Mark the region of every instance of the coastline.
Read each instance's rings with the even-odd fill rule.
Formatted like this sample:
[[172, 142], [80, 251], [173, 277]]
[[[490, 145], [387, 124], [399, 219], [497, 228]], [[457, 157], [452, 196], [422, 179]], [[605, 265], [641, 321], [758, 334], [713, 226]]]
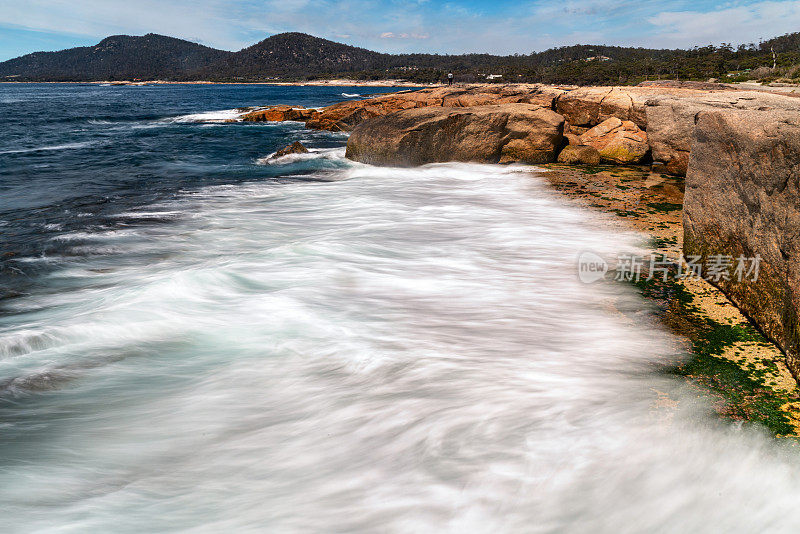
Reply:
[[79, 84], [83, 85], [90, 84], [96, 85], [107, 84], [115, 86], [141, 86], [164, 85], [258, 85], [281, 86], [312, 86], [355, 87], [407, 87], [411, 88], [432, 87], [441, 87], [446, 84], [423, 84], [400, 80], [368, 80], [332, 79], [330, 80], [321, 80], [286, 82], [275, 81], [271, 82], [251, 82], [247, 81], [231, 82], [203, 81], [174, 81], [158, 80], [136, 81], [127, 80], [103, 81], [25, 81], [1, 80], [0, 84]]
[[[69, 85], [4, 85], [2, 99], [12, 114], [4, 146], [8, 203], [0, 224], [8, 238], [1, 289], [13, 290], [5, 301], [3, 397], [8, 424], [4, 436], [7, 520], [45, 530], [89, 525], [103, 531], [123, 523], [157, 531], [215, 525], [235, 531], [260, 527], [325, 531], [333, 523], [368, 531], [387, 525], [436, 531], [443, 521], [464, 529], [487, 516], [486, 530], [525, 530], [544, 523], [558, 530], [656, 531], [670, 523], [689, 530], [770, 531], [795, 520], [783, 511], [792, 501], [800, 466], [799, 393], [776, 346], [767, 343], [718, 290], [701, 281], [696, 285], [617, 282], [613, 266], [602, 281], [585, 284], [575, 260], [591, 250], [615, 265], [624, 254], [680, 253], [693, 177], [669, 176], [662, 164], [558, 163], [469, 163], [362, 165], [345, 159], [347, 136], [375, 120], [390, 126], [394, 117], [471, 117], [471, 121], [408, 145], [408, 153], [429, 151], [433, 141], [463, 133], [464, 157], [480, 156], [481, 134], [507, 135], [505, 116], [541, 106], [498, 99], [548, 101], [547, 92], [409, 90], [178, 85], [138, 90]], [[517, 130], [546, 132], [552, 109]], [[455, 104], [393, 111], [411, 100]], [[244, 122], [242, 115], [259, 112], [264, 122]], [[560, 142], [579, 140], [577, 124]], [[355, 101], [352, 93], [384, 95]]]
[[[795, 209], [797, 189], [792, 156], [800, 147], [796, 114], [800, 106], [793, 95], [740, 90], [724, 84], [676, 82], [666, 80], [635, 87], [564, 87], [518, 84], [427, 89], [335, 105], [310, 114], [305, 127], [351, 132], [345, 157], [362, 163], [404, 167], [447, 161], [502, 163], [588, 165], [592, 183], [568, 183], [593, 199], [590, 204], [606, 208], [626, 219], [648, 221], [653, 213], [670, 212], [673, 221], [658, 220], [644, 229], [654, 242], [671, 245], [671, 269], [679, 271], [681, 258], [693, 258], [692, 272], [707, 279], [698, 288], [689, 283], [641, 284], [641, 291], [679, 312], [674, 324], [684, 323], [693, 349], [691, 364], [678, 366], [674, 372], [703, 382], [732, 403], [728, 409], [740, 419], [763, 422], [775, 435], [797, 435], [797, 384], [800, 379], [800, 331], [796, 311], [800, 298], [796, 290], [800, 275], [794, 259], [800, 212]], [[626, 178], [623, 184], [618, 172], [603, 176], [599, 163], [632, 169], [647, 166], [646, 177]], [[248, 114], [242, 120], [292, 120], [292, 113], [277, 108]], [[741, 311], [732, 315], [702, 306], [710, 300]], [[765, 356], [744, 341], [773, 349]], [[738, 279], [732, 277], [734, 260], [738, 258]], [[713, 276], [716, 261], [721, 272]]]
[[[161, 80], [102, 80], [80, 81], [32, 81], [0, 80], [0, 84], [15, 84], [24, 83], [47, 84], [102, 84], [142, 86], [149, 85], [259, 85], [282, 86], [339, 86], [362, 87], [408, 87], [413, 88], [436, 87], [446, 87], [447, 83], [421, 83], [398, 79], [364, 80], [341, 78], [326, 79], [303, 81], [224, 81], [198, 80], [183, 81]], [[800, 84], [763, 84], [759, 82], [733, 82], [724, 84], [735, 89], [751, 91], [771, 92], [788, 95], [800, 93]], [[476, 86], [496, 86], [501, 84], [483, 83], [469, 84]]]
[[[667, 327], [683, 338], [693, 357], [669, 371], [686, 378], [717, 399], [714, 405], [720, 415], [737, 420], [762, 422], [775, 436], [800, 437], [800, 390], [785, 362], [785, 356], [775, 344], [765, 339], [722, 291], [702, 279], [661, 285], [641, 284], [639, 290], [659, 308], [657, 314]], [[637, 230], [650, 237], [652, 252], [676, 258], [681, 256], [683, 249], [682, 209], [685, 178], [661, 173], [646, 165], [573, 165], [550, 163], [544, 165], [546, 181], [566, 198], [589, 208], [613, 215], [619, 228]], [[330, 125], [317, 121], [323, 130], [346, 131], [373, 118], [397, 110], [411, 96], [429, 93], [430, 89], [418, 92], [403, 91], [402, 101], [390, 95], [343, 102], [327, 107]], [[422, 103], [434, 109], [448, 105], [469, 109], [487, 109], [486, 105], [505, 98], [505, 93], [476, 93], [477, 90], [502, 89], [499, 85], [482, 84], [452, 88], [465, 93], [460, 95], [424, 94]], [[289, 85], [346, 86], [357, 81], [342, 79], [303, 83], [298, 82], [260, 83], [264, 85]], [[604, 97], [601, 112], [636, 115], [633, 98], [622, 107], [609, 111], [611, 100]], [[541, 92], [524, 93], [522, 98], [552, 102], [551, 88], [534, 88]], [[593, 103], [592, 99], [582, 97], [576, 116]], [[199, 85], [213, 82], [154, 82], [167, 85]], [[253, 118], [257, 120], [296, 120], [280, 114], [283, 118]], [[294, 110], [301, 109], [288, 106], [272, 106], [272, 112], [284, 107]], [[518, 86], [529, 92], [530, 86]], [[382, 86], [374, 83], [361, 86]], [[680, 88], [671, 91], [688, 91]]]
[[[686, 379], [699, 396], [709, 397], [716, 414], [729, 420], [761, 424], [776, 438], [800, 439], [800, 388], [788, 368], [782, 351], [753, 327], [751, 323], [723, 292], [705, 280], [696, 278], [677, 281], [670, 278], [666, 283], [642, 281], [636, 284], [643, 297], [653, 303], [658, 320], [682, 340], [689, 355], [685, 361], [666, 365], [665, 372]], [[683, 225], [682, 221], [683, 179], [652, 171], [649, 167], [573, 166], [552, 164], [543, 166], [544, 177], [552, 188], [568, 201], [588, 209], [614, 216], [608, 222], [615, 228], [640, 232], [648, 237], [647, 252], [672, 258], [680, 257], [683, 245]], [[665, 397], [662, 402], [668, 406], [677, 401]]]

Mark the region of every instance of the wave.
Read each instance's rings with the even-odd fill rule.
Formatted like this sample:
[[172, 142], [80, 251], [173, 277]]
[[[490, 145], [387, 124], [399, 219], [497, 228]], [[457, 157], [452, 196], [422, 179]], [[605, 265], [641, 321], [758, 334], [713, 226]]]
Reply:
[[69, 143], [57, 145], [48, 145], [44, 146], [20, 149], [15, 149], [0, 151], [0, 154], [16, 154], [37, 152], [44, 151], [54, 151], [63, 150], [80, 149], [99, 144], [99, 141], [86, 141], [84, 142]]
[[178, 124], [200, 124], [206, 126], [213, 126], [233, 121], [238, 121], [244, 112], [234, 109], [227, 109], [195, 113], [158, 119], [124, 120], [90, 119], [86, 121], [89, 125], [99, 127], [104, 127], [114, 130], [132, 130], [161, 128], [166, 126]]
[[52, 241], [75, 241], [98, 240], [102, 240], [111, 238], [137, 236], [137, 232], [133, 230], [106, 230], [102, 231], [96, 232], [79, 231], [71, 232], [55, 236], [49, 239]]
[[113, 216], [114, 218], [137, 219], [151, 219], [168, 220], [180, 217], [182, 214], [177, 211], [129, 211], [117, 214]]
[[[2, 404], [4, 469], [0, 470], [0, 501], [6, 521], [41, 531], [107, 531], [118, 525], [148, 531], [251, 531], [325, 532], [334, 524], [341, 531], [564, 532], [798, 532], [799, 458], [754, 429], [725, 424], [714, 418], [697, 391], [654, 371], [677, 356], [672, 336], [644, 319], [646, 306], [630, 286], [579, 283], [574, 260], [582, 249], [611, 254], [637, 247], [640, 234], [609, 232], [603, 218], [562, 202], [531, 167], [440, 163], [411, 169], [348, 164], [335, 184], [249, 182], [202, 187], [146, 208], [150, 213], [191, 213], [142, 238], [141, 257], [125, 241], [121, 259], [83, 258], [52, 274], [50, 291], [14, 303], [34, 309], [0, 323], [0, 395], [32, 395], [26, 402]], [[316, 149], [298, 158], [342, 160], [344, 149]]]
[[276, 152], [264, 157], [257, 159], [256, 163], [260, 165], [281, 165], [305, 161], [317, 160], [321, 159], [325, 160], [350, 161], [345, 159], [345, 148], [336, 147], [338, 148], [310, 148], [308, 153], [289, 154], [276, 158], [272, 157], [276, 154]]
[[363, 96], [361, 94], [353, 93], [344, 93], [344, 92], [340, 94], [344, 97], [351, 98], [359, 97]]
[[184, 115], [163, 119], [159, 122], [172, 123], [221, 123], [237, 120], [245, 113], [238, 109], [228, 109], [224, 110], [217, 110]]

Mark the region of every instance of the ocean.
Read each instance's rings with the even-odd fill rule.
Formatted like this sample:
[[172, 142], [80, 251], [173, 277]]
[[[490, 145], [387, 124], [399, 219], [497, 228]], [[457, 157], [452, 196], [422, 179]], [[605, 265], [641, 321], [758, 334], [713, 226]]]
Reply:
[[[577, 208], [551, 191], [537, 168], [453, 163], [405, 169], [360, 165], [344, 159], [345, 134], [305, 130], [301, 123], [229, 123], [241, 106], [287, 103], [312, 107], [388, 90], [383, 88], [192, 85], [122, 87], [70, 84], [0, 84], [0, 477], [0, 528], [4, 532], [525, 532], [574, 533], [795, 532], [800, 528], [800, 466], [796, 449], [755, 427], [720, 420], [697, 390], [663, 372], [665, 364], [681, 357], [681, 344], [657, 323], [648, 304], [630, 287], [612, 283], [580, 283], [576, 259], [584, 251], [606, 254], [637, 250], [644, 236], [612, 230], [602, 216]], [[299, 139], [312, 152], [269, 160], [274, 151]]]

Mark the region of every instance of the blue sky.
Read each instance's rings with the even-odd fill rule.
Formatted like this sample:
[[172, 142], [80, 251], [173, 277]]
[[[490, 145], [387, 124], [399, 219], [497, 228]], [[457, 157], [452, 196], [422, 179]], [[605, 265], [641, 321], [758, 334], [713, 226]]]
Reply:
[[288, 31], [299, 31], [379, 51], [527, 53], [565, 44], [617, 44], [658, 47], [681, 47], [710, 44], [751, 42], [800, 29], [800, 0], [766, 0], [717, 2], [706, 0], [541, 0], [519, 1], [493, 0], [454, 0], [442, 2], [430, 0], [77, 0], [0, 0], [0, 61], [33, 51], [54, 50], [92, 44], [111, 34], [162, 33], [234, 51], [273, 34]]

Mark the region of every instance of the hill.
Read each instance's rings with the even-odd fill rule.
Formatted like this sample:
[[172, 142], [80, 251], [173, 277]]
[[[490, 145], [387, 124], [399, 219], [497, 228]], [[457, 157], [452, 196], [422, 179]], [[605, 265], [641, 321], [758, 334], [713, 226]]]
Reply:
[[37, 52], [0, 63], [0, 79], [14, 76], [20, 79], [36, 81], [83, 81], [149, 79], [190, 79], [197, 70], [228, 57], [232, 52], [218, 50], [188, 41], [150, 33], [143, 36], [133, 36], [119, 35], [107, 37], [94, 46], [80, 47], [54, 52]]
[[29, 81], [82, 81], [138, 79], [238, 81], [305, 80], [343, 76], [362, 80], [398, 78], [420, 83], [442, 81], [447, 71], [455, 72], [457, 81], [474, 82], [491, 80], [585, 85], [634, 84], [647, 79], [666, 78], [686, 80], [718, 78], [722, 81], [736, 81], [750, 78], [771, 79], [800, 79], [800, 33], [787, 34], [757, 44], [723, 45], [671, 50], [598, 45], [577, 45], [554, 48], [541, 52], [503, 56], [484, 54], [443, 55], [435, 54], [385, 54], [300, 33], [285, 33], [272, 36], [237, 52], [218, 50], [180, 39], [153, 34], [142, 36], [111, 36], [94, 46], [74, 48], [57, 52], [38, 52], [0, 63], [0, 80]]
[[240, 51], [230, 55], [202, 70], [202, 74], [212, 78], [240, 78], [290, 76], [317, 76], [323, 74], [336, 74], [358, 72], [376, 68], [388, 55], [300, 33], [284, 33], [272, 36]]

